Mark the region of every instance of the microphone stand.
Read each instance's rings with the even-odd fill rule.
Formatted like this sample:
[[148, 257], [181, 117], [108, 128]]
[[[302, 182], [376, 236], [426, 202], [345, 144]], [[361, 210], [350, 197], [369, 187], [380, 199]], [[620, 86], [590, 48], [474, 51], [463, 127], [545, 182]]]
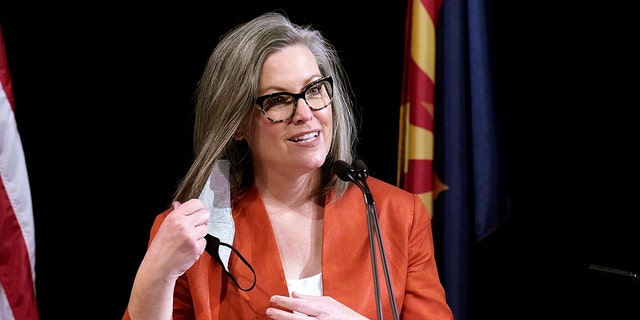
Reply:
[[340, 171], [337, 175], [343, 180], [350, 181], [357, 185], [363, 193], [367, 211], [367, 216], [369, 240], [371, 255], [372, 267], [374, 282], [374, 286], [377, 304], [377, 311], [378, 319], [383, 319], [381, 298], [380, 294], [378, 270], [376, 260], [375, 239], [377, 241], [382, 263], [386, 283], [394, 320], [399, 320], [395, 298], [389, 274], [388, 265], [386, 259], [386, 255], [383, 244], [380, 231], [377, 212], [373, 198], [366, 180], [368, 176], [368, 170], [363, 161], [358, 159], [353, 162], [353, 167], [342, 161], [338, 161], [335, 166], [336, 171]]

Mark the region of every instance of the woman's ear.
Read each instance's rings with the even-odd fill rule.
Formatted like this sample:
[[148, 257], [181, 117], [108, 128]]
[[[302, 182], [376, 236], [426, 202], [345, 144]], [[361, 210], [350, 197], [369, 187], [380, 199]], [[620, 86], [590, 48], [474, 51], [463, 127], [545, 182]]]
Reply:
[[235, 131], [234, 136], [234, 138], [237, 140], [242, 140], [246, 138], [248, 134], [247, 133], [244, 129], [240, 128], [239, 128]]

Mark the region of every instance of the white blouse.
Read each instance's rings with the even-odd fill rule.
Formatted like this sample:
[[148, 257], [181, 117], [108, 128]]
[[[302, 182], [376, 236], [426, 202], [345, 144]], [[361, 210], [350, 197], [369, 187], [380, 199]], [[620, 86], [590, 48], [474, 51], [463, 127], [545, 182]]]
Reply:
[[320, 296], [323, 294], [322, 281], [322, 272], [313, 276], [307, 278], [299, 279], [287, 279], [287, 283], [289, 291], [289, 296], [294, 291], [306, 295], [313, 295]]

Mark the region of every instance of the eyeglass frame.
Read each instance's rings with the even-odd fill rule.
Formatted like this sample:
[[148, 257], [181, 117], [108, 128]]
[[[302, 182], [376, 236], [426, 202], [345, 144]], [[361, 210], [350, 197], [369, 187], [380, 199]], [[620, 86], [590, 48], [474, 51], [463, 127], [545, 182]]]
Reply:
[[[300, 93], [281, 92], [277, 92], [261, 96], [256, 98], [255, 102], [260, 108], [262, 112], [269, 121], [276, 123], [282, 122], [291, 119], [295, 114], [297, 110], [297, 103], [299, 99], [303, 99], [303, 100], [312, 111], [318, 111], [323, 109], [330, 105], [332, 101], [333, 97], [333, 81], [332, 76], [327, 76], [318, 79], [306, 85], [304, 89]], [[288, 95], [294, 98], [292, 111], [290, 115], [286, 118], [281, 120], [275, 120], [269, 117], [263, 105], [264, 101], [268, 98], [281, 95]], [[326, 105], [320, 108], [315, 108], [311, 107], [307, 101], [305, 96], [308, 90], [317, 84], [324, 81], [328, 81], [331, 86], [329, 101]]]

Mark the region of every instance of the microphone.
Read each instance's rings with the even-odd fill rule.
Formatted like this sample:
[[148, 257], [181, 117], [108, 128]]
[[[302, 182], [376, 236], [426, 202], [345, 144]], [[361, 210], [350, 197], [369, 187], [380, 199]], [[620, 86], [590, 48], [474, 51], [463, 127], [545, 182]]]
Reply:
[[346, 162], [342, 160], [338, 160], [334, 163], [333, 167], [333, 171], [341, 180], [349, 182], [355, 182], [359, 181], [366, 184], [366, 179], [368, 176], [368, 169], [365, 163], [359, 159], [355, 159], [351, 165]]
[[365, 203], [368, 205], [373, 205], [373, 198], [370, 193], [369, 188], [366, 182], [366, 178], [368, 177], [368, 170], [366, 165], [363, 161], [358, 159], [359, 160], [354, 160], [353, 165], [349, 164], [346, 161], [340, 160], [335, 161], [333, 167], [333, 171], [341, 180], [354, 183], [361, 189], [364, 194], [365, 198]]
[[342, 160], [336, 160], [338, 161], [334, 162], [333, 169], [333, 173], [338, 176], [341, 180], [349, 182], [356, 182], [355, 173], [354, 167], [346, 162]]
[[354, 183], [362, 190], [367, 210], [367, 216], [369, 240], [371, 255], [372, 267], [377, 308], [378, 319], [382, 320], [382, 306], [378, 278], [379, 280], [376, 261], [375, 238], [377, 241], [379, 249], [390, 302], [392, 309], [394, 320], [399, 320], [395, 298], [389, 274], [387, 262], [378, 222], [378, 216], [376, 210], [374, 201], [366, 180], [368, 176], [368, 169], [364, 161], [357, 159], [350, 164], [342, 160], [335, 161], [333, 165], [333, 171], [341, 180]]
[[360, 159], [355, 159], [357, 160], [354, 160], [352, 165], [358, 176], [358, 178], [364, 181], [368, 176], [368, 170], [367, 166], [364, 162], [364, 161]]

